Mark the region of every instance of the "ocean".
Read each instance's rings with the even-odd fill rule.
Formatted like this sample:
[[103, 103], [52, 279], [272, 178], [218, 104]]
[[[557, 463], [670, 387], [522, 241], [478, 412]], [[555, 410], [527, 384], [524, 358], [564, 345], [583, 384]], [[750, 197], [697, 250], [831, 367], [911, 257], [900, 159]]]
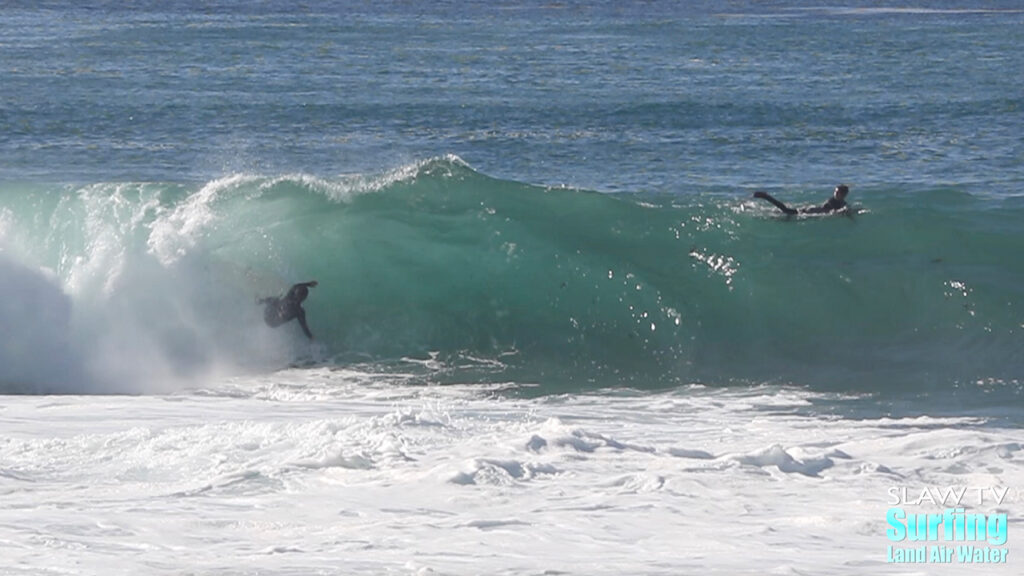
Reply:
[[[209, 2], [4, 2], [0, 10], [0, 574], [332, 575], [337, 574], [1019, 574], [1024, 565], [1024, 281], [1024, 10], [1017, 1], [657, 2]], [[316, 279], [305, 306], [312, 341], [293, 322], [270, 329], [257, 300]], [[851, 188], [843, 214], [787, 216], [752, 193], [763, 190], [794, 206], [821, 205], [839, 183]]]

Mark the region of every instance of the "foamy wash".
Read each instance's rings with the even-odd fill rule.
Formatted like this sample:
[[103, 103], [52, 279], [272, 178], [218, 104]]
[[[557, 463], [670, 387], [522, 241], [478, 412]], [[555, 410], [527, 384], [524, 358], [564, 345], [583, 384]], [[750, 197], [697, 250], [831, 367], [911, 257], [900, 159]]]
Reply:
[[[588, 574], [1020, 574], [1022, 565], [1024, 374], [1024, 95], [1024, 12], [1016, 1], [867, 2], [539, 2], [142, 2], [3, 2], [0, 12], [0, 572], [16, 574]], [[313, 342], [293, 323], [270, 328], [257, 301], [310, 279], [320, 282], [304, 302]], [[853, 215], [788, 217], [751, 194], [760, 189], [790, 206], [821, 205], [837, 184], [849, 184]]]

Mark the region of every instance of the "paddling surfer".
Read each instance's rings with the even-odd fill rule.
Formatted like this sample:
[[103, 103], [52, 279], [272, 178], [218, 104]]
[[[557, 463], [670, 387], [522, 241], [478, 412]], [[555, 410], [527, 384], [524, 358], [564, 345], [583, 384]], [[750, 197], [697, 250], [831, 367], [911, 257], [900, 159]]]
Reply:
[[838, 185], [835, 189], [832, 197], [822, 205], [798, 209], [790, 208], [780, 201], [763, 191], [758, 191], [754, 193], [754, 197], [766, 200], [774, 205], [788, 215], [803, 214], [827, 214], [845, 210], [848, 206], [845, 200], [849, 192], [849, 188], [845, 185]]
[[271, 327], [277, 327], [296, 318], [305, 334], [311, 341], [313, 336], [309, 329], [306, 321], [305, 312], [301, 305], [308, 296], [309, 289], [318, 285], [317, 280], [293, 285], [284, 297], [270, 297], [257, 300], [257, 304], [265, 305], [264, 316], [265, 323]]

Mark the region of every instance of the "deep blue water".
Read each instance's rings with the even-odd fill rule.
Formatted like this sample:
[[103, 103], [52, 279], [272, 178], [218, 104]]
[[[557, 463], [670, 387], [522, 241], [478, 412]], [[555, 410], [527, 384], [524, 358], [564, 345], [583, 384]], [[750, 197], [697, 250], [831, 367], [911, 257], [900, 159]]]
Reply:
[[597, 190], [686, 194], [756, 187], [827, 192], [839, 180], [867, 192], [874, 187], [951, 185], [986, 194], [1020, 193], [1024, 115], [1019, 79], [1024, 71], [1024, 17], [1017, 2], [905, 2], [889, 10], [874, 2], [841, 2], [813, 9], [800, 2], [443, 2], [439, 3], [143, 2], [126, 9], [118, 3], [7, 3], [1, 10], [0, 71], [4, 94], [0, 111], [0, 179], [58, 181], [202, 181], [231, 172], [335, 174], [373, 172], [432, 157], [455, 154], [488, 175], [538, 184], [565, 184]]

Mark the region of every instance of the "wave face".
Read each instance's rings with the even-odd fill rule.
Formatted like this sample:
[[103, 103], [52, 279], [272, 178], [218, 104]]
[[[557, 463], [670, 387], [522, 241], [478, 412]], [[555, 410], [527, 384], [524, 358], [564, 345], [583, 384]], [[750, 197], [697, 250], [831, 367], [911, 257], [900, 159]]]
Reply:
[[[235, 175], [197, 186], [179, 183], [101, 183], [84, 186], [4, 185], [0, 198], [0, 265], [2, 273], [0, 384], [7, 392], [148, 390], [220, 370], [269, 370], [305, 356], [332, 363], [434, 358], [453, 366], [471, 366], [444, 377], [540, 383], [544, 391], [607, 385], [657, 387], [681, 383], [790, 382], [821, 388], [880, 390], [891, 388], [944, 389], [994, 382], [1015, 387], [1024, 368], [1024, 233], [1024, 200], [980, 198], [953, 189], [853, 191], [862, 211], [855, 217], [782, 218], [769, 205], [734, 196], [640, 197], [541, 187], [487, 177], [452, 156], [426, 161], [385, 174], [324, 179], [301, 175], [266, 177]], [[282, 293], [293, 281], [319, 280], [305, 305], [317, 345], [310, 349], [294, 323], [271, 331], [253, 298]], [[791, 201], [822, 199], [779, 191]]]

